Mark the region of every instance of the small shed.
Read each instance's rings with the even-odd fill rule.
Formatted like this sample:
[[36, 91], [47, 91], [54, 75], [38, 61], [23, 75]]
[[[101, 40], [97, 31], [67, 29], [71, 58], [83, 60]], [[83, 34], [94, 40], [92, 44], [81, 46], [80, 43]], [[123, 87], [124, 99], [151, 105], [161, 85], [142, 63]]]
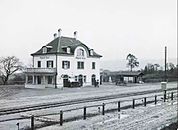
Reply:
[[123, 82], [138, 83], [141, 81], [142, 81], [142, 76], [145, 75], [141, 72], [137, 71], [114, 71], [116, 72], [111, 72], [110, 75], [112, 79], [112, 82], [117, 82], [118, 81]]

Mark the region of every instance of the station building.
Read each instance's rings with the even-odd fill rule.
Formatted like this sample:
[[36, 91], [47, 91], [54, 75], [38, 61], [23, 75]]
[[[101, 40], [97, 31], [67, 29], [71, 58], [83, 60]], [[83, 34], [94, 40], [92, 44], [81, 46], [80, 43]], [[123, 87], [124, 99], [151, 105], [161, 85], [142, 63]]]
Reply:
[[77, 83], [81, 86], [94, 85], [94, 84], [96, 80], [100, 81], [100, 59], [102, 56], [98, 54], [92, 49], [87, 46], [83, 43], [77, 39], [77, 32], [74, 32], [74, 37], [67, 37], [61, 36], [61, 29], [58, 30], [58, 35], [54, 33], [54, 38], [52, 41], [45, 45], [36, 52], [30, 55], [33, 57], [33, 63], [32, 68], [26, 68], [25, 72], [26, 76], [26, 80], [25, 87], [28, 88], [47, 88], [45, 87], [61, 88], [70, 86], [70, 83]]

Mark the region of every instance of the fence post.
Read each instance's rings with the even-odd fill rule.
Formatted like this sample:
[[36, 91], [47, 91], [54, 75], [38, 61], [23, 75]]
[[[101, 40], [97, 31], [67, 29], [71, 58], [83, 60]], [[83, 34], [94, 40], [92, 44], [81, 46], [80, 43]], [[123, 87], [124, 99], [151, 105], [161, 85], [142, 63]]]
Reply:
[[103, 102], [102, 107], [102, 115], [105, 115], [105, 104]]
[[84, 113], [83, 118], [85, 121], [86, 117], [86, 106], [84, 106], [84, 111], [83, 115]]
[[120, 112], [120, 101], [118, 101], [118, 112]]
[[171, 92], [171, 100], [173, 100], [173, 92]]
[[19, 130], [19, 123], [15, 124], [17, 125], [18, 129]]
[[164, 94], [164, 103], [166, 100], [166, 94]]
[[164, 94], [167, 94], [167, 90], [164, 90]]
[[135, 99], [133, 99], [133, 103], [132, 107], [134, 110], [135, 106]]
[[146, 106], [146, 97], [144, 97], [144, 106]]
[[157, 103], [157, 95], [155, 95], [155, 106]]
[[63, 111], [61, 109], [60, 114], [60, 126], [64, 125], [63, 124]]
[[34, 130], [34, 115], [32, 115], [31, 118], [31, 130]]

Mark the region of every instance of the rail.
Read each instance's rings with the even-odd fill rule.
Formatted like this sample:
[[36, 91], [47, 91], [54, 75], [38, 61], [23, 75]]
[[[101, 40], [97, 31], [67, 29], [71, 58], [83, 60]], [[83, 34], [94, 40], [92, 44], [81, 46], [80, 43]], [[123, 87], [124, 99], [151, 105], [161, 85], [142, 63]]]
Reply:
[[26, 68], [24, 72], [27, 73], [55, 73], [56, 71], [56, 69], [54, 68]]

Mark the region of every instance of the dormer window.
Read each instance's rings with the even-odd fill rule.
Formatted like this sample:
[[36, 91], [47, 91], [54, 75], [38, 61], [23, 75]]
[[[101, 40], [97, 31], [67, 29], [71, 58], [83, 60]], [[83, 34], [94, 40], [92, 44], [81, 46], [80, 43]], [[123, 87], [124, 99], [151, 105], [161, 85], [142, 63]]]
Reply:
[[49, 52], [52, 48], [52, 46], [43, 46], [42, 51], [44, 53], [45, 53]]
[[67, 53], [70, 54], [71, 49], [69, 48], [71, 47], [66, 46], [62, 46], [62, 50]]
[[93, 56], [93, 52], [94, 52], [92, 48], [90, 51], [90, 55]]
[[82, 49], [78, 49], [77, 52], [77, 56], [84, 56], [84, 50]]
[[47, 53], [47, 47], [43, 47], [42, 49], [43, 53]]
[[70, 48], [68, 46], [67, 48], [67, 52], [69, 55], [70, 51]]

